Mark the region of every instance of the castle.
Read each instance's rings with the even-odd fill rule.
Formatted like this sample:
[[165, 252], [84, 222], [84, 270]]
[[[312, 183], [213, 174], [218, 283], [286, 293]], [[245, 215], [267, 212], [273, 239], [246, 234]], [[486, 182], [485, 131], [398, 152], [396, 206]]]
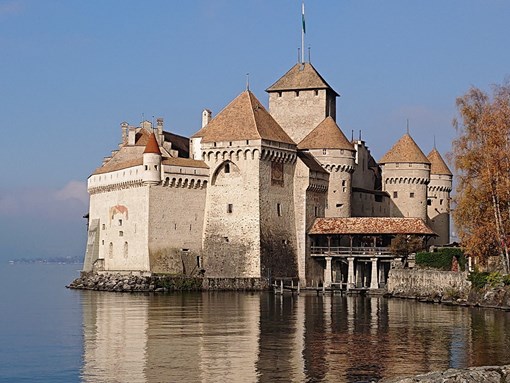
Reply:
[[192, 274], [200, 271], [209, 278], [293, 278], [308, 286], [340, 284], [349, 287], [379, 288], [384, 285], [392, 261], [399, 257], [390, 250], [391, 239], [397, 235], [420, 236], [428, 245], [449, 243], [449, 209], [452, 174], [435, 147], [427, 157], [408, 133], [403, 135], [377, 163], [362, 139], [348, 140], [336, 122], [336, 99], [338, 95], [309, 62], [299, 62], [265, 91], [269, 94], [269, 110], [248, 90], [243, 92], [214, 117], [209, 110], [202, 111], [202, 128], [189, 139], [163, 130], [163, 119], [158, 119], [155, 127], [145, 120], [137, 127], [121, 123], [122, 143], [87, 180], [90, 203], [87, 246], [83, 271]]

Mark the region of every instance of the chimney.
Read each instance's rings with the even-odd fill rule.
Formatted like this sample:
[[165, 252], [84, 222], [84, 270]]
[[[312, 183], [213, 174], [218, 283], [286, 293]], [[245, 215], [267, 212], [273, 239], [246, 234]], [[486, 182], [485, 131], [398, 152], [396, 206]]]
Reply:
[[136, 135], [136, 128], [132, 126], [129, 126], [128, 129], [128, 145], [135, 145]]
[[206, 109], [204, 109], [202, 113], [202, 128], [204, 127], [209, 123], [212, 118], [212, 113], [210, 110]]
[[163, 134], [163, 118], [157, 118], [157, 140], [160, 146], [164, 145], [163, 144], [164, 139]]
[[127, 144], [128, 140], [128, 124], [127, 122], [123, 122], [121, 123], [122, 139], [122, 144], [125, 145]]

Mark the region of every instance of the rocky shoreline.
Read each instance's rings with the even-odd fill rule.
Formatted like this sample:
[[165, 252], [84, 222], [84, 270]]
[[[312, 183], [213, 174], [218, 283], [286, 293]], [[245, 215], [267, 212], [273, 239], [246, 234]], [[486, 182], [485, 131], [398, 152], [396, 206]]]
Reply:
[[154, 275], [149, 276], [133, 274], [109, 273], [90, 273], [83, 273], [66, 287], [72, 289], [117, 292], [154, 292], [191, 291], [216, 290], [247, 291], [259, 291], [268, 289], [268, 284], [266, 280], [257, 278], [208, 278], [196, 276]]
[[492, 366], [474, 367], [466, 369], [451, 369], [441, 372], [432, 372], [411, 377], [384, 379], [379, 381], [379, 383], [462, 383], [510, 383], [510, 365], [506, 365], [502, 366]]

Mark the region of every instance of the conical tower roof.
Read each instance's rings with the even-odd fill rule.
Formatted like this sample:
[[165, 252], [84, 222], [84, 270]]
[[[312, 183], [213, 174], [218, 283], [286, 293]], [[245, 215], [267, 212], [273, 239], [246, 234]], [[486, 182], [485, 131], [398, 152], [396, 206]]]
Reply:
[[289, 71], [266, 90], [266, 92], [286, 91], [291, 90], [322, 89], [327, 89], [332, 91], [336, 97], [339, 94], [335, 92], [316, 70], [311, 63], [298, 63], [292, 67]]
[[417, 163], [430, 164], [430, 162], [410, 135], [406, 132], [394, 145], [381, 159], [379, 162], [380, 164], [391, 163]]
[[427, 157], [431, 164], [431, 174], [440, 175], [447, 175], [452, 176], [452, 174], [450, 170], [437, 149], [435, 147], [428, 155]]
[[161, 153], [156, 137], [154, 133], [151, 133], [148, 139], [147, 143], [145, 147], [144, 154], [148, 153], [152, 153], [161, 155]]
[[301, 141], [298, 145], [298, 149], [342, 149], [354, 151], [354, 147], [348, 140], [335, 121], [331, 116], [328, 116]]
[[203, 128], [192, 136], [191, 138], [202, 137], [202, 142], [231, 141], [262, 139], [291, 144], [295, 144], [294, 142], [267, 111], [253, 94], [249, 91], [244, 91], [228, 105], [214, 118]]

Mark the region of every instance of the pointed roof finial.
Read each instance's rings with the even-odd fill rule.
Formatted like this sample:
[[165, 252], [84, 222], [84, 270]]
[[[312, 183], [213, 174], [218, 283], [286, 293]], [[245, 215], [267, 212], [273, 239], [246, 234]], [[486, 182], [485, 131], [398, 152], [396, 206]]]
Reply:
[[311, 48], [309, 45], [308, 50], [308, 62], [311, 63]]
[[436, 137], [434, 133], [433, 138], [433, 149], [436, 149]]
[[409, 133], [409, 120], [407, 117], [406, 122], [407, 120], [406, 127], [406, 131], [408, 135]]
[[305, 55], [304, 49], [305, 41], [306, 28], [305, 23], [305, 5], [304, 0], [302, 2], [302, 24], [301, 43], [301, 63], [304, 64], [305, 60], [304, 54]]
[[246, 73], [246, 90], [249, 91], [250, 89], [250, 84], [249, 73]]

